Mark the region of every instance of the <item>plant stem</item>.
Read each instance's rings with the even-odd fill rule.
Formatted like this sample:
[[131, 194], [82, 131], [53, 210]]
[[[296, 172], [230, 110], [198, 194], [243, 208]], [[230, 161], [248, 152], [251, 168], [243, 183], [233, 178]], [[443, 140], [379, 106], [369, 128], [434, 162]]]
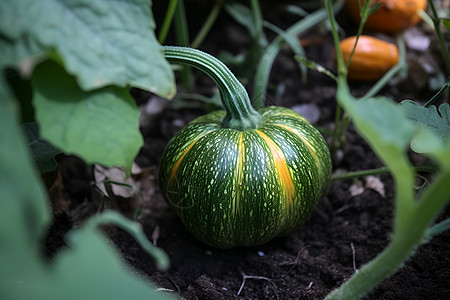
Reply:
[[[385, 167], [383, 168], [374, 169], [359, 171], [352, 172], [336, 175], [331, 177], [330, 182], [332, 182], [350, 179], [372, 175], [387, 173], [390, 173], [390, 169]], [[432, 172], [436, 171], [436, 168], [432, 166], [418, 166], [413, 168], [417, 172]]]
[[159, 33], [158, 40], [160, 44], [163, 44], [165, 41], [172, 22], [175, 11], [177, 6], [178, 0], [170, 0], [166, 13], [161, 29]]
[[[257, 109], [264, 106], [264, 101], [271, 69], [275, 59], [284, 43], [283, 37], [277, 36], [266, 49], [262, 56], [257, 69], [253, 93], [253, 99], [254, 107]], [[327, 19], [327, 11], [323, 9], [319, 9], [293, 25], [286, 30], [286, 35], [297, 35]], [[345, 1], [340, 0], [334, 5], [334, 10], [339, 11], [342, 7]]]
[[[179, 0], [176, 9], [174, 22], [176, 38], [178, 46], [187, 46], [190, 44], [189, 37], [188, 25], [185, 12], [184, 4], [184, 0]], [[185, 90], [190, 91], [192, 90], [192, 81], [193, 83], [191, 71], [189, 67], [184, 67], [180, 73], [180, 78], [181, 84]]]
[[433, 96], [424, 106], [424, 107], [428, 107], [434, 103], [436, 101], [437, 101], [440, 96], [445, 93], [445, 92], [450, 86], [450, 77], [449, 75], [445, 84], [438, 92], [438, 93]]
[[369, 292], [386, 278], [393, 274], [404, 262], [408, 258], [413, 254], [415, 248], [422, 243], [427, 228], [435, 217], [437, 213], [447, 201], [450, 194], [450, 190], [447, 183], [450, 182], [450, 169], [447, 168], [437, 176], [435, 180], [422, 196], [414, 210], [409, 216], [407, 220], [407, 226], [402, 230], [394, 231], [391, 242], [387, 248], [373, 260], [362, 267], [359, 272], [354, 275], [337, 289], [327, 296], [326, 300], [344, 299], [346, 300], [359, 299]]
[[412, 253], [414, 246], [421, 240], [421, 235], [415, 234], [419, 236], [417, 237], [408, 236], [408, 238], [401, 238], [393, 239], [388, 247], [373, 260], [360, 268], [358, 273], [355, 274], [338, 288], [328, 295], [325, 299], [328, 300], [355, 300], [360, 299], [386, 278], [395, 272]]
[[200, 30], [194, 39], [190, 47], [194, 48], [198, 48], [201, 44], [207, 35], [214, 23], [217, 18], [222, 7], [224, 2], [224, 0], [217, 0], [214, 6], [206, 20], [203, 24]]
[[380, 169], [375, 169], [367, 170], [352, 172], [347, 173], [334, 176], [331, 177], [330, 182], [332, 182], [350, 179], [372, 175], [385, 173], [389, 173], [389, 169], [387, 168], [378, 168]]
[[[368, 17], [369, 16], [371, 12], [369, 8], [371, 3], [371, 1], [365, 1], [361, 9], [361, 6], [360, 8], [361, 20], [357, 31], [355, 44], [350, 54], [346, 64], [346, 68], [348, 69], [350, 63], [356, 49], [356, 48], [359, 38], [363, 31], [364, 26], [367, 21]], [[361, 4], [359, 1], [358, 3], [359, 7]]]
[[341, 132], [340, 127], [341, 127], [342, 109], [339, 103], [336, 103], [335, 122], [334, 121], [335, 126], [332, 133], [331, 146], [331, 151], [335, 152], [334, 151], [340, 148], [342, 140], [343, 139], [341, 134], [338, 134]]
[[437, 235], [449, 229], [450, 227], [450, 218], [448, 218], [443, 221], [439, 222], [441, 223], [436, 224], [427, 230], [425, 236], [425, 240], [427, 241], [429, 240], [436, 235]]
[[428, 4], [430, 7], [433, 14], [432, 18], [436, 33], [438, 37], [441, 48], [444, 58], [447, 71], [450, 75], [450, 56], [449, 52], [446, 47], [445, 43], [440, 27], [440, 19], [437, 13], [436, 9], [434, 5], [433, 0], [427, 0]]
[[167, 46], [162, 46], [163, 52], [166, 59], [172, 62], [179, 63], [197, 68], [204, 72], [211, 77], [218, 86], [222, 97], [222, 102], [227, 113], [222, 125], [227, 128], [231, 128], [239, 130], [246, 130], [258, 128], [262, 121], [262, 117], [252, 106], [246, 90], [229, 69], [220, 61], [214, 57], [199, 50], [190, 48]]
[[[350, 300], [362, 298], [386, 278], [395, 272], [414, 251], [417, 246], [422, 242], [426, 229], [450, 196], [450, 190], [448, 186], [450, 179], [450, 166], [445, 166], [427, 189], [423, 192], [419, 201], [415, 201], [412, 188], [414, 181], [413, 174], [407, 157], [400, 152], [396, 160], [388, 159], [388, 154], [377, 150], [377, 144], [372, 144], [376, 153], [386, 162], [394, 178], [396, 188], [395, 211], [393, 233], [391, 242], [385, 250], [374, 259], [365, 265], [337, 289], [328, 295], [325, 299], [341, 299]], [[331, 0], [326, 0], [326, 5], [332, 28], [332, 32], [337, 54], [338, 70], [338, 83], [337, 98], [339, 102], [357, 101], [351, 96], [345, 76], [346, 70], [339, 44], [339, 39], [336, 29], [334, 16], [331, 9]]]
[[[334, 149], [338, 148], [341, 140], [343, 135], [338, 132], [342, 132], [341, 127], [341, 119], [342, 111], [341, 107], [339, 103], [337, 103], [335, 118], [335, 127], [333, 131], [331, 144]], [[340, 47], [336, 47], [336, 51], [337, 69], [338, 77], [345, 78], [347, 77], [347, 68], [343, 58], [342, 51]], [[331, 22], [331, 28], [333, 35], [333, 40], [335, 45], [339, 45], [339, 37], [337, 34], [337, 28], [335, 22]], [[327, 16], [334, 15], [333, 8], [329, 1], [325, 1], [325, 7]]]
[[179, 0], [177, 4], [175, 12], [175, 17], [174, 21], [177, 44], [177, 45], [182, 46], [188, 46], [189, 44], [189, 36], [188, 25], [185, 12], [184, 4], [184, 0]]

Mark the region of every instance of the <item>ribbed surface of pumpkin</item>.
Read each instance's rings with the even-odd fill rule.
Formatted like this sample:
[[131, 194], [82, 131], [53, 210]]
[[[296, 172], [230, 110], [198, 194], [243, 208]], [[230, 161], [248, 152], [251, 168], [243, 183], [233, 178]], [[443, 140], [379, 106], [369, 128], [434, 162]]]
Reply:
[[175, 135], [168, 145], [163, 155], [159, 173], [160, 185], [164, 198], [174, 209], [192, 234], [202, 241], [215, 247], [228, 248], [239, 246], [252, 246], [264, 243], [278, 235], [287, 233], [306, 221], [309, 217], [317, 201], [326, 188], [331, 172], [331, 159], [326, 143], [319, 132], [301, 116], [290, 109], [279, 107], [268, 107], [260, 110], [264, 122], [258, 129], [242, 131], [222, 127], [222, 121], [225, 115], [223, 111], [214, 112], [196, 119]]

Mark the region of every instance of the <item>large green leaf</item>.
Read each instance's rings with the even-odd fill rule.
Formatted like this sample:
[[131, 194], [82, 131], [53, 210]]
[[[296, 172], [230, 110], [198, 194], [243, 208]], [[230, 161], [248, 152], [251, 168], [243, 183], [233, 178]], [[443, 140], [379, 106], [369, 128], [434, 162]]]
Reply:
[[[102, 225], [97, 220], [106, 219], [116, 223], [120, 223], [122, 228], [128, 231], [133, 231], [134, 222], [128, 220], [113, 212], [105, 212], [101, 215], [95, 216], [82, 227], [69, 233], [68, 238], [69, 248], [61, 252], [56, 258], [49, 278], [47, 291], [51, 293], [52, 299], [107, 299], [127, 299], [131, 297], [135, 299], [169, 299], [166, 295], [160, 292], [156, 292], [150, 283], [145, 281], [143, 277], [139, 277], [127, 270], [108, 240], [104, 237], [98, 225]], [[164, 267], [167, 268], [168, 259], [164, 253]], [[145, 236], [140, 226], [138, 235]], [[152, 251], [162, 251], [153, 246]]]
[[433, 105], [426, 107], [420, 105], [410, 100], [403, 100], [400, 104], [409, 119], [413, 121], [422, 126], [426, 126], [429, 130], [433, 131], [440, 140], [445, 143], [450, 139], [450, 107], [448, 103], [444, 103], [440, 105], [438, 109]]
[[[28, 167], [32, 164], [29, 154], [29, 150], [21, 131], [17, 123], [17, 108], [12, 100], [11, 94], [2, 78], [0, 78], [0, 118], [1, 122], [0, 131], [0, 142], [2, 146], [0, 148], [0, 221], [8, 226], [0, 225], [0, 252], [6, 248], [18, 246], [25, 246], [31, 249], [35, 249], [42, 238], [42, 233], [50, 221], [50, 215], [48, 209], [45, 192], [37, 179], [37, 171], [33, 168]], [[10, 214], [10, 210], [22, 214], [20, 215]], [[16, 242], [4, 243], [5, 238]]]
[[143, 143], [142, 137], [139, 128], [139, 111], [126, 88], [106, 87], [93, 91], [85, 92], [80, 89], [73, 76], [67, 74], [61, 66], [52, 61], [46, 61], [36, 67], [32, 77], [33, 93], [33, 101], [36, 111], [36, 118], [39, 123], [42, 137], [64, 152], [78, 155], [89, 163], [97, 163], [109, 166], [117, 165], [122, 166], [129, 172], [133, 161]]
[[50, 209], [44, 190], [38, 179], [38, 175], [33, 166], [24, 137], [17, 123], [17, 108], [2, 78], [0, 78], [0, 118], [2, 122], [0, 129], [0, 195], [0, 299], [17, 300], [98, 299], [120, 300], [128, 298], [139, 299], [170, 299], [166, 294], [155, 291], [151, 284], [129, 270], [111, 245], [102, 234], [98, 226], [105, 223], [114, 223], [131, 233], [145, 248], [154, 255], [159, 266], [167, 268], [167, 258], [160, 250], [150, 246], [150, 241], [142, 243], [146, 236], [137, 224], [111, 212], [98, 215], [81, 228], [71, 231], [69, 235], [69, 248], [58, 254], [54, 262], [48, 263], [42, 259], [40, 247], [50, 219]]
[[435, 134], [435, 132], [431, 130], [427, 127], [421, 127], [411, 141], [411, 148], [415, 151], [429, 156], [439, 163], [441, 167], [450, 169], [450, 139], [443, 140]]
[[446, 103], [441, 104], [438, 109], [433, 105], [426, 107], [420, 105], [410, 100], [405, 100], [400, 103], [400, 107], [405, 111], [407, 118], [414, 122], [419, 127], [418, 131], [411, 141], [411, 147], [414, 151], [428, 155], [436, 160], [443, 166], [450, 167], [450, 105]]
[[[25, 35], [18, 39], [9, 39], [1, 35], [0, 31], [0, 53], [3, 53], [0, 56], [0, 69], [9, 66], [14, 66], [22, 60], [29, 57], [36, 56], [42, 53], [43, 49], [39, 43], [32, 37]], [[0, 9], [3, 4], [3, 2], [0, 3]], [[1, 16], [1, 9], [0, 14]]]
[[[35, 53], [37, 49], [49, 51], [56, 50], [62, 58], [69, 73], [75, 74], [82, 89], [91, 90], [110, 85], [127, 86], [131, 85], [151, 91], [165, 97], [171, 97], [174, 93], [174, 77], [169, 65], [163, 57], [154, 34], [155, 25], [153, 19], [150, 0], [111, 1], [105, 0], [74, 0], [70, 1], [56, 0], [3, 0], [0, 4], [0, 47], [3, 56], [0, 63], [15, 64], [17, 60]], [[18, 56], [15, 48], [21, 51]]]
[[[157, 291], [152, 284], [129, 269], [122, 261], [110, 242], [104, 237], [99, 228], [88, 226], [83, 226], [78, 229], [69, 232], [69, 247], [62, 250], [51, 264], [45, 264], [39, 256], [35, 255], [23, 256], [20, 248], [5, 254], [9, 262], [15, 262], [8, 265], [1, 265], [0, 274], [0, 298], [11, 300], [55, 300], [64, 299], [71, 300], [88, 299], [97, 300], [101, 299], [116, 300], [128, 299], [145, 300], [149, 299], [160, 300], [176, 299], [167, 294]], [[114, 218], [125, 220], [124, 218], [116, 214]]]
[[35, 260], [39, 254], [38, 250], [45, 230], [50, 222], [50, 213], [44, 190], [38, 180], [37, 173], [32, 165], [27, 146], [17, 122], [17, 108], [12, 100], [12, 96], [1, 76], [0, 79], [0, 117], [1, 121], [0, 132], [0, 188], [0, 299], [12, 299], [6, 289], [14, 282], [31, 277], [35, 277], [38, 265]]
[[[340, 82], [338, 87], [337, 98], [339, 102], [343, 107], [348, 115], [350, 115], [358, 131], [366, 140], [381, 160], [388, 166], [396, 181], [397, 195], [396, 193], [398, 212], [394, 226], [396, 230], [408, 223], [404, 220], [407, 213], [414, 205], [414, 196], [412, 188], [414, 184], [414, 174], [406, 154], [406, 150], [416, 129], [413, 123], [407, 119], [405, 114], [398, 104], [387, 98], [383, 97], [370, 98], [366, 100], [355, 100], [350, 94], [347, 84]], [[346, 80], [340, 78], [337, 80]]]
[[356, 101], [345, 95], [345, 97], [339, 97], [340, 102], [343, 106], [345, 110], [352, 118], [357, 128], [370, 144], [380, 157], [389, 165], [393, 167], [400, 163], [404, 162], [398, 158], [405, 156], [405, 152], [415, 131], [413, 124], [407, 119], [405, 114], [398, 105], [388, 98], [383, 97], [369, 98], [371, 99]]

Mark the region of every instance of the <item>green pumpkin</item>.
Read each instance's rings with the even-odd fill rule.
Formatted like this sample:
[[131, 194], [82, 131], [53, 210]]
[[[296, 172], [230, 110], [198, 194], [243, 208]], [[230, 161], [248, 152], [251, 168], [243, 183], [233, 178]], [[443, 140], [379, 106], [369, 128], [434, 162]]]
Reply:
[[206, 72], [219, 86], [225, 111], [217, 111], [198, 118], [190, 123], [173, 137], [164, 151], [159, 170], [159, 181], [162, 195], [194, 236], [205, 243], [216, 247], [227, 248], [242, 246], [255, 246], [266, 242], [278, 235], [286, 234], [307, 220], [319, 198], [326, 188], [331, 172], [331, 158], [326, 144], [320, 133], [300, 115], [289, 109], [281, 107], [269, 107], [255, 110], [252, 106], [245, 89], [225, 65], [212, 56], [197, 50], [188, 48], [164, 46], [163, 53], [169, 61], [197, 67]]
[[222, 121], [226, 115], [224, 111], [214, 112], [196, 119], [175, 135], [168, 145], [163, 155], [159, 174], [161, 191], [164, 197], [193, 235], [205, 243], [216, 247], [227, 248], [238, 246], [252, 246], [264, 243], [278, 235], [285, 234], [303, 223], [309, 218], [314, 207], [326, 187], [330, 177], [331, 169], [330, 155], [325, 142], [320, 133], [300, 115], [290, 109], [279, 107], [269, 107], [259, 110], [264, 120], [259, 128], [243, 131], [222, 127]]

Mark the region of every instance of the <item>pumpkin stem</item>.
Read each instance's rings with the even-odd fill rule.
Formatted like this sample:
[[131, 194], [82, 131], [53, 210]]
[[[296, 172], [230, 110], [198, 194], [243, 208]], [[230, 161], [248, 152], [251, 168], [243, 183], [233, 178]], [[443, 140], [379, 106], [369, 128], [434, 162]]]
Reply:
[[249, 130], [258, 128], [262, 122], [262, 117], [253, 107], [246, 91], [243, 86], [229, 69], [219, 60], [211, 55], [196, 49], [186, 47], [170, 46], [162, 46], [163, 54], [169, 62], [178, 63], [195, 67], [206, 73], [218, 85], [221, 96], [222, 102], [226, 111], [226, 115], [223, 121], [224, 128], [231, 128], [239, 130]]

